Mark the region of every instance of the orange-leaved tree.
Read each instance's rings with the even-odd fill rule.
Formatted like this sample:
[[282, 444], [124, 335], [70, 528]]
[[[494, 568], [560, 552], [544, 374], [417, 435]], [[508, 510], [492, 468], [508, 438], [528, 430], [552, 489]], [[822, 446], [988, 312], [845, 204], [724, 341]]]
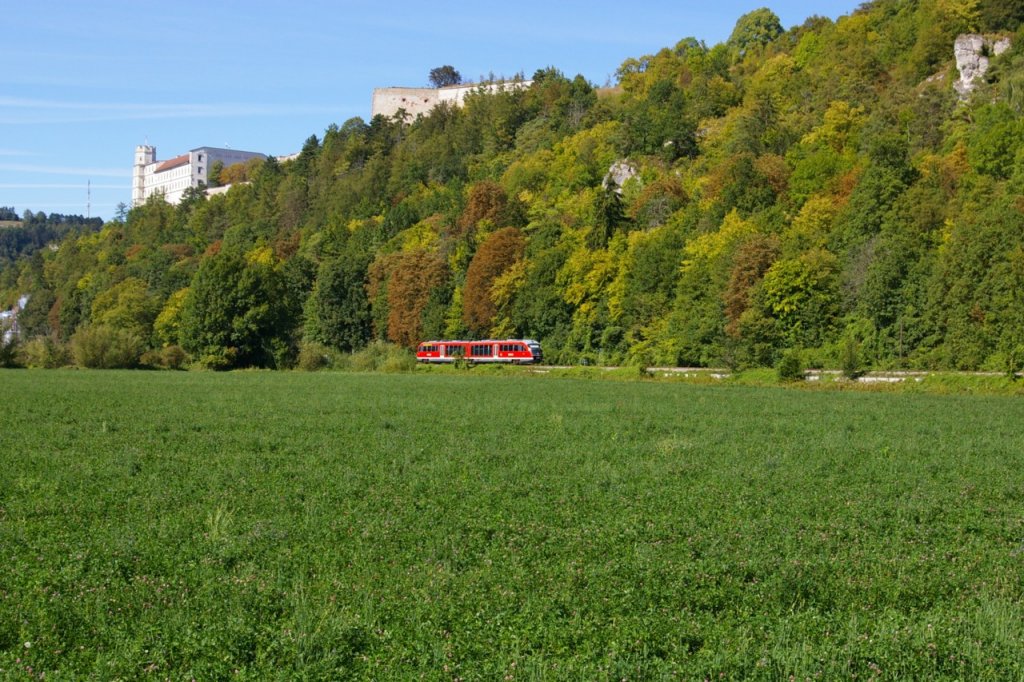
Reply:
[[422, 249], [401, 254], [396, 261], [387, 283], [387, 336], [390, 341], [410, 348], [415, 346], [421, 339], [423, 331], [422, 316], [433, 292], [436, 288], [444, 286], [449, 276], [448, 268], [443, 258]]
[[491, 294], [495, 280], [523, 256], [526, 244], [525, 237], [518, 228], [508, 227], [497, 231], [488, 236], [478, 249], [468, 267], [463, 295], [463, 321], [469, 330], [478, 335], [485, 335], [489, 332], [496, 310]]

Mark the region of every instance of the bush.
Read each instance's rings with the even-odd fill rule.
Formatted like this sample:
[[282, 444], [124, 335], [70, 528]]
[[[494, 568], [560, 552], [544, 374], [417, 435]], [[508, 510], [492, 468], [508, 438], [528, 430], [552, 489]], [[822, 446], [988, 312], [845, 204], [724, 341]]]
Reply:
[[143, 350], [143, 343], [138, 336], [125, 330], [104, 325], [95, 325], [81, 328], [71, 338], [71, 350], [75, 363], [80, 367], [98, 369], [131, 368], [137, 366]]
[[415, 356], [406, 348], [385, 342], [375, 341], [362, 350], [355, 353], [351, 356], [351, 369], [358, 371], [374, 371], [397, 372], [412, 371], [416, 365]]
[[324, 369], [342, 369], [348, 366], [349, 362], [346, 356], [337, 350], [323, 344], [315, 342], [303, 342], [300, 346], [297, 361], [297, 368], [304, 371], [316, 371]]
[[148, 351], [141, 356], [140, 363], [144, 366], [163, 369], [179, 370], [184, 368], [187, 362], [188, 357], [184, 350], [176, 344], [172, 344], [159, 349], [155, 349]]
[[299, 351], [297, 365], [298, 369], [305, 371], [316, 371], [330, 367], [330, 359], [327, 347], [321, 344], [312, 342], [302, 344]]
[[379, 369], [384, 372], [393, 373], [414, 371], [417, 363], [415, 356], [403, 348], [400, 353], [392, 353], [387, 356]]
[[36, 337], [23, 344], [20, 350], [21, 363], [30, 368], [44, 368], [48, 369], [64, 367], [70, 364], [71, 358], [67, 346], [49, 337]]
[[799, 353], [792, 349], [783, 355], [776, 368], [779, 381], [786, 382], [791, 382], [802, 381], [804, 378], [804, 368], [802, 360]]
[[238, 352], [236, 347], [222, 347], [220, 348], [214, 348], [199, 357], [197, 363], [199, 367], [212, 370], [219, 371], [230, 370], [236, 365]]

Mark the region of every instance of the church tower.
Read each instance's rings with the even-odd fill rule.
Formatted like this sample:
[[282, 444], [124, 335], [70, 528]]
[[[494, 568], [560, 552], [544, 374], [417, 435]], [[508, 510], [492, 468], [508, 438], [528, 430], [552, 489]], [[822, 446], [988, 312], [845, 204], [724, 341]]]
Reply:
[[145, 172], [146, 166], [155, 163], [156, 159], [156, 148], [148, 145], [140, 145], [136, 147], [132, 186], [132, 207], [139, 206], [145, 202]]

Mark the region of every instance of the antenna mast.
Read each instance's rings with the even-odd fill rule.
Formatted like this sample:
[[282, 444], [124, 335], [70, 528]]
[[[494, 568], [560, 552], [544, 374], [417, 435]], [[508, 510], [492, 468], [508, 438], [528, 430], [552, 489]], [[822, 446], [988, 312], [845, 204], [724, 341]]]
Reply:
[[87, 219], [91, 218], [91, 178], [87, 180]]

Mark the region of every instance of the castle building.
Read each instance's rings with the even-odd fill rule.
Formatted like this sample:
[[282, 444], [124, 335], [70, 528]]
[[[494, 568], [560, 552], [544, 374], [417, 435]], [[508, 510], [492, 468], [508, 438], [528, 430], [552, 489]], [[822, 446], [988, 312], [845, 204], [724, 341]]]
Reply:
[[161, 193], [169, 203], [176, 204], [180, 201], [185, 191], [191, 187], [197, 187], [200, 183], [208, 184], [209, 168], [219, 161], [226, 167], [255, 158], [266, 159], [264, 154], [223, 148], [205, 147], [194, 149], [187, 153], [165, 161], [157, 161], [155, 147], [147, 145], [136, 146], [132, 185], [132, 206], [139, 206], [155, 194]]
[[379, 115], [391, 118], [401, 110], [413, 119], [420, 115], [428, 115], [436, 106], [445, 103], [458, 107], [463, 106], [467, 96], [475, 93], [494, 94], [506, 91], [525, 89], [531, 87], [533, 80], [511, 80], [477, 84], [463, 84], [436, 88], [415, 88], [397, 87], [377, 88], [373, 90], [371, 108], [371, 117]]

